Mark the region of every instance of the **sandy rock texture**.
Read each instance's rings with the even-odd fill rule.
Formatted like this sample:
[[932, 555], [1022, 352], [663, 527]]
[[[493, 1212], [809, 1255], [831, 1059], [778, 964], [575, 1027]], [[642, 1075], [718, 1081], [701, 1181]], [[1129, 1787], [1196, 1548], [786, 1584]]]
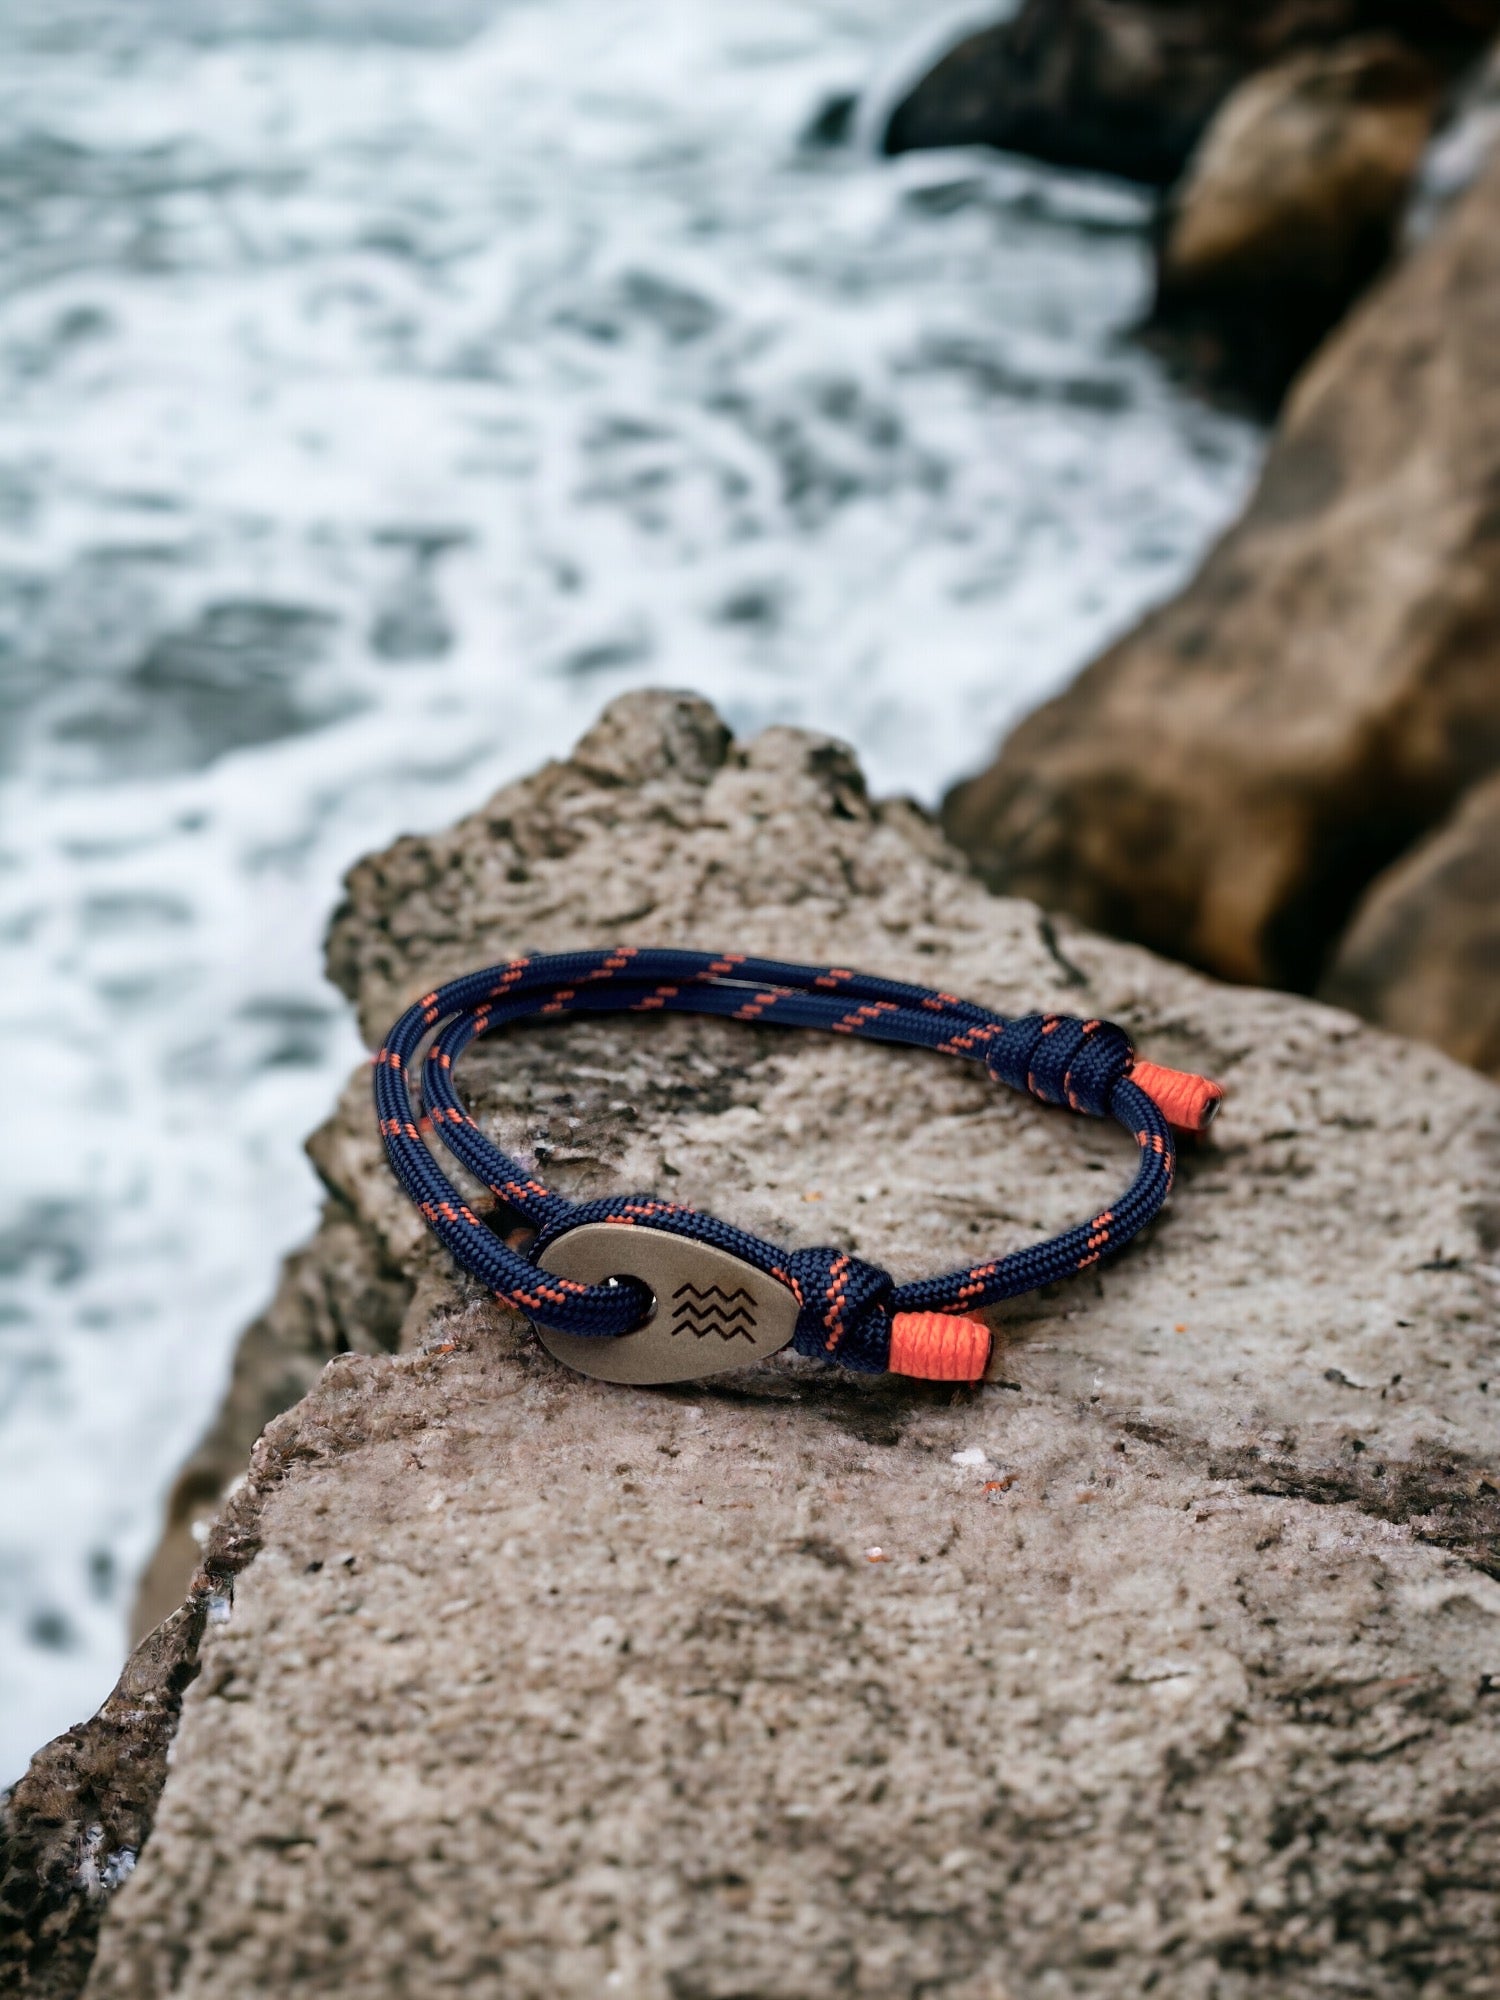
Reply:
[[226, 1490], [243, 1473], [251, 1449], [266, 1424], [306, 1394], [330, 1358], [349, 1350], [376, 1354], [396, 1347], [413, 1288], [402, 1268], [385, 1257], [377, 1240], [357, 1223], [340, 1197], [329, 1195], [318, 1231], [309, 1244], [286, 1260], [272, 1304], [240, 1337], [228, 1388], [214, 1422], [180, 1472], [170, 1494], [161, 1538], [140, 1583], [132, 1621], [132, 1638], [141, 1639], [176, 1609], [200, 1560], [194, 1525], [211, 1517]]
[[1169, 200], [1158, 264], [1156, 323], [1186, 334], [1197, 374], [1245, 388], [1261, 404], [1274, 411], [1296, 372], [1390, 258], [1439, 105], [1439, 76], [1431, 64], [1391, 36], [1359, 37], [1300, 54], [1257, 72], [1237, 88], [1215, 116]]
[[1487, 1073], [1500, 1077], [1500, 775], [1474, 788], [1451, 818], [1373, 884], [1359, 905], [1323, 983], [1323, 996], [1395, 1031], [1435, 1043]]
[[[1226, 988], [988, 894], [912, 806], [871, 802], [846, 750], [784, 729], [738, 745], [701, 701], [658, 694], [616, 703], [569, 760], [505, 791], [446, 835], [405, 841], [354, 870], [329, 957], [371, 1040], [425, 986], [489, 958], [610, 939], [740, 947], [881, 967], [1015, 1009], [1048, 1004], [1122, 1019], [1149, 1053], [1221, 1074], [1233, 1096], [1212, 1136], [1188, 1155], [1169, 1214], [1120, 1264], [1006, 1312], [993, 1379], [975, 1390], [846, 1377], [795, 1360], [673, 1391], [614, 1389], [565, 1374], [527, 1330], [448, 1268], [384, 1171], [361, 1074], [312, 1148], [341, 1213], [410, 1289], [399, 1353], [344, 1355], [264, 1434], [207, 1550], [233, 1614], [205, 1620], [153, 1832], [105, 1915], [89, 1997], [462, 1994], [509, 2000], [764, 2000], [841, 1995], [1007, 2000], [1486, 1995], [1500, 1954], [1500, 1350], [1494, 1309], [1500, 1092], [1475, 1074], [1309, 1002]], [[916, 1052], [704, 1021], [624, 1018], [518, 1031], [465, 1061], [474, 1114], [565, 1188], [665, 1187], [791, 1243], [838, 1242], [907, 1275], [1015, 1244], [1090, 1212], [1131, 1170], [1125, 1135], [995, 1090], [979, 1071]]]
[[962, 37], [898, 104], [888, 120], [884, 145], [892, 153], [923, 147], [983, 143], [1065, 165], [1118, 174], [1163, 187], [1176, 179], [1221, 103], [1252, 72], [1306, 48], [1325, 48], [1358, 33], [1393, 32], [1446, 69], [1466, 61], [1500, 28], [1498, 0], [1025, 0], [1005, 21]]
[[1232, 978], [1311, 989], [1359, 893], [1500, 759], [1500, 174], [1498, 157], [1427, 242], [1369, 296], [1296, 385], [1251, 505], [1184, 592], [1154, 613], [1016, 731], [992, 766], [949, 797], [944, 823], [992, 882]]

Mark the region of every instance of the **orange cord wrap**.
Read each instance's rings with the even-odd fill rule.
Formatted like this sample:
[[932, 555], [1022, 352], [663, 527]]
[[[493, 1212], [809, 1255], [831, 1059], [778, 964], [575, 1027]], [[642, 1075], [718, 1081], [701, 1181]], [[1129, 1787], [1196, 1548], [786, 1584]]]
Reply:
[[1223, 1100], [1223, 1087], [1198, 1075], [1158, 1065], [1137, 1057], [1128, 1073], [1131, 1080], [1152, 1099], [1173, 1127], [1187, 1132], [1202, 1132], [1211, 1124]]
[[936, 1312], [898, 1313], [891, 1318], [889, 1372], [925, 1380], [971, 1382], [981, 1379], [989, 1360], [992, 1338], [989, 1328], [974, 1319]]

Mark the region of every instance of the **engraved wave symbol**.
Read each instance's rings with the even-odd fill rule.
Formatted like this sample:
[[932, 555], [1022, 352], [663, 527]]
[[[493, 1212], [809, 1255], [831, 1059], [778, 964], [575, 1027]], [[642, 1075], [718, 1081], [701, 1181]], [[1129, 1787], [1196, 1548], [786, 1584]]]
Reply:
[[672, 1332], [687, 1331], [700, 1340], [713, 1333], [726, 1342], [741, 1336], [753, 1343], [758, 1318], [754, 1296], [741, 1286], [729, 1292], [716, 1284], [703, 1289], [685, 1281], [673, 1294]]

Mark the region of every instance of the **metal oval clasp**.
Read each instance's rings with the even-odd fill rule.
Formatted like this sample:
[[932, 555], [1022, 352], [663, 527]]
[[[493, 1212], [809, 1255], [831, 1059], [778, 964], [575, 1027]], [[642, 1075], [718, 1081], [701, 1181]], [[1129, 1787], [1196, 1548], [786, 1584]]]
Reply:
[[753, 1364], [787, 1346], [795, 1330], [799, 1307], [792, 1290], [752, 1265], [714, 1246], [659, 1230], [633, 1225], [590, 1223], [558, 1237], [537, 1259], [542, 1270], [590, 1285], [626, 1275], [647, 1286], [657, 1302], [651, 1318], [634, 1332], [614, 1338], [575, 1336], [537, 1325], [539, 1340], [556, 1359], [586, 1376], [617, 1383], [647, 1385], [690, 1380]]

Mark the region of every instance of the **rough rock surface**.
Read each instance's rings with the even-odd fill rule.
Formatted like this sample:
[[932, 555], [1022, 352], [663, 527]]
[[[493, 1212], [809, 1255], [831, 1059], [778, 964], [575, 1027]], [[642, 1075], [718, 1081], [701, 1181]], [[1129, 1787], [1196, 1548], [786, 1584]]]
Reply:
[[112, 1694], [97, 1714], [40, 1750], [23, 1777], [0, 1798], [0, 1992], [30, 2000], [55, 2000], [78, 1993], [88, 1975], [99, 1926], [112, 1895], [129, 1876], [151, 1830], [171, 1754], [183, 1693], [198, 1673], [200, 1645], [207, 1625], [228, 1611], [233, 1578], [256, 1553], [259, 1491], [252, 1483], [220, 1516], [179, 1608], [136, 1645]]
[[980, 143], [1165, 186], [1177, 177], [1219, 105], [1245, 76], [1301, 47], [1322, 46], [1359, 32], [1389, 30], [1446, 66], [1471, 54], [1500, 27], [1500, 0], [1026, 0], [1010, 19], [962, 39], [897, 105], [886, 124], [886, 150]]
[[1431, 65], [1390, 36], [1371, 36], [1300, 54], [1247, 78], [1219, 110], [1169, 202], [1158, 263], [1157, 324], [1183, 335], [1197, 374], [1246, 391], [1269, 410], [1278, 406], [1293, 376], [1390, 258], [1437, 110], [1439, 79]]
[[273, 1302], [240, 1338], [226, 1395], [214, 1422], [177, 1477], [168, 1500], [162, 1537], [140, 1583], [132, 1623], [132, 1638], [141, 1638], [177, 1608], [200, 1558], [194, 1525], [211, 1516], [227, 1489], [242, 1474], [255, 1441], [268, 1422], [300, 1399], [332, 1357], [349, 1350], [375, 1354], [396, 1347], [413, 1288], [401, 1269], [383, 1258], [378, 1241], [358, 1224], [341, 1198], [331, 1195], [312, 1243], [287, 1259]]
[[1295, 388], [1252, 503], [1183, 594], [1153, 614], [1015, 732], [992, 767], [949, 797], [944, 822], [991, 882], [1229, 977], [1310, 990], [1358, 893], [1500, 758], [1500, 159], [1495, 160], [1425, 246], [1375, 289]]
[[1500, 777], [1493, 777], [1467, 796], [1453, 818], [1376, 881], [1358, 907], [1323, 984], [1323, 996], [1401, 1034], [1424, 1039], [1482, 1070], [1500, 1077]]
[[[845, 751], [783, 729], [735, 746], [701, 702], [657, 695], [617, 703], [569, 760], [509, 789], [447, 835], [405, 842], [354, 870], [329, 956], [371, 1039], [426, 984], [489, 958], [617, 937], [786, 952], [880, 966], [1015, 1009], [1050, 1004], [1122, 1018], [1151, 1053], [1222, 1074], [1233, 1096], [1158, 1227], [1113, 1268], [1008, 1313], [994, 1378], [977, 1392], [838, 1376], [792, 1360], [681, 1391], [617, 1390], [565, 1375], [518, 1322], [454, 1276], [386, 1175], [360, 1075], [313, 1149], [346, 1214], [412, 1289], [400, 1354], [337, 1358], [298, 1407], [269, 1426], [207, 1554], [238, 1575], [231, 1618], [208, 1622], [150, 1843], [105, 1919], [90, 1997], [468, 1994], [507, 2000], [762, 2000], [841, 1994], [959, 2000], [1488, 1994], [1500, 1949], [1500, 1514], [1494, 1271], [1500, 1092], [1470, 1072], [1311, 1003], [1228, 989], [988, 895], [911, 806], [871, 803]], [[1019, 1242], [1088, 1212], [1130, 1167], [1124, 1135], [994, 1090], [979, 1072], [920, 1053], [713, 1022], [623, 1019], [517, 1031], [465, 1061], [473, 1111], [571, 1191], [655, 1184], [795, 1242], [837, 1241], [908, 1274]]]

